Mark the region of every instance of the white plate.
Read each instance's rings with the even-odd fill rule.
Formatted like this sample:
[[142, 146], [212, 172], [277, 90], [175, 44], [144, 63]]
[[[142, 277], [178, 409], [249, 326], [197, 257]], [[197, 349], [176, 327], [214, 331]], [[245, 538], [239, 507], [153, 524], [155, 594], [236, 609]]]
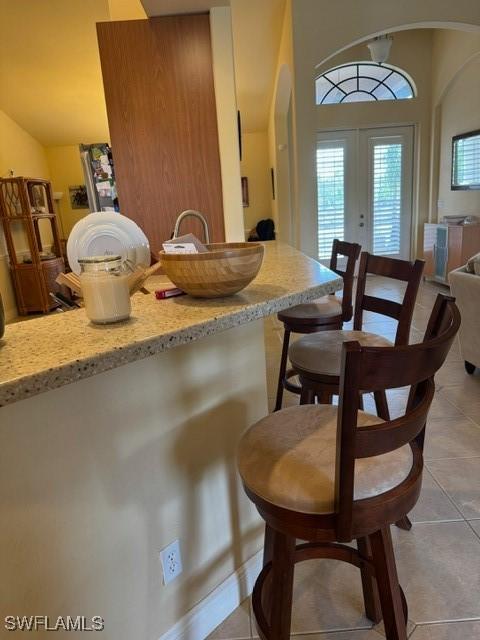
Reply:
[[67, 244], [67, 253], [68, 261], [73, 272], [80, 274], [79, 258], [103, 255], [119, 255], [124, 259], [130, 260], [133, 264], [148, 267], [150, 263], [150, 246], [147, 238], [139, 226], [132, 220], [116, 212], [95, 212], [89, 214], [75, 224], [69, 236]]

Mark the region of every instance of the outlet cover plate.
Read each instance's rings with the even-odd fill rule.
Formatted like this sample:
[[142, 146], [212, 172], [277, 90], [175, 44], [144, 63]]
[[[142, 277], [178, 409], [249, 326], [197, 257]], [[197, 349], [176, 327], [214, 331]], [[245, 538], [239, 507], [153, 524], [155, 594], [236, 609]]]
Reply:
[[160, 551], [160, 559], [162, 567], [164, 585], [168, 584], [181, 574], [183, 570], [180, 547], [179, 540], [177, 539]]

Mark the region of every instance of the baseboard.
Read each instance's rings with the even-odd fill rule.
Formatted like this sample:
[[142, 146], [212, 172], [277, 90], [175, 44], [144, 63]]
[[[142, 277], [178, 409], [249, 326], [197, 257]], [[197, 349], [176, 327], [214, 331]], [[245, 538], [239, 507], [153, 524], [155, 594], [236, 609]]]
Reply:
[[262, 565], [262, 553], [260, 550], [256, 555], [249, 559], [243, 566], [230, 576], [184, 616], [171, 628], [158, 639], [161, 640], [183, 640], [187, 638], [191, 640], [205, 640], [211, 632], [229, 616], [252, 591], [254, 584]]

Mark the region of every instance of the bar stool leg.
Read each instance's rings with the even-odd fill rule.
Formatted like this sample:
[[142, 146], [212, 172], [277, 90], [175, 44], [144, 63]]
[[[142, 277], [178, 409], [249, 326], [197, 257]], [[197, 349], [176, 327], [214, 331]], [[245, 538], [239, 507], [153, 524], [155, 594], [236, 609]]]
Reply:
[[[265, 524], [264, 550], [263, 551], [263, 568], [267, 564], [272, 561], [274, 552], [275, 530], [271, 528], [268, 524]], [[272, 577], [271, 572], [266, 579], [265, 587], [262, 596], [262, 606], [266, 619], [270, 621], [272, 602], [272, 592], [271, 585]]]
[[282, 405], [284, 386], [284, 381], [286, 372], [289, 346], [290, 334], [291, 333], [289, 329], [285, 328], [284, 335], [281, 358], [279, 375], [277, 389], [276, 401], [274, 411], [277, 411], [281, 409]]
[[407, 640], [406, 629], [406, 623], [400, 587], [397, 573], [391, 536], [390, 527], [388, 526], [369, 536], [372, 550], [372, 558], [375, 569], [387, 640]]
[[294, 564], [296, 540], [294, 538], [275, 531], [273, 546], [271, 596], [270, 635], [271, 640], [290, 640], [294, 568]]
[[385, 391], [375, 391], [374, 396], [377, 414], [380, 418], [386, 421], [390, 420], [389, 408], [388, 405]]
[[332, 404], [332, 402], [333, 394], [330, 393], [326, 391], [322, 391], [316, 394], [316, 396], [319, 404]]
[[[361, 567], [361, 575], [366, 617], [376, 624], [382, 620], [382, 615], [378, 589], [376, 580], [367, 569]], [[372, 560], [371, 546], [368, 537], [364, 537], [357, 539], [357, 547], [360, 554], [368, 560]]]
[[307, 387], [306, 385], [302, 384], [301, 392], [300, 397], [300, 405], [309, 404], [315, 404], [315, 392], [314, 390]]

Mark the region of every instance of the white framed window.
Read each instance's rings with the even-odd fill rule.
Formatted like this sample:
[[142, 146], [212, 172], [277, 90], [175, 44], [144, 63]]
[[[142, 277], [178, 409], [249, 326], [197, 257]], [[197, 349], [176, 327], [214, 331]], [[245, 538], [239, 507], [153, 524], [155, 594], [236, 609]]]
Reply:
[[417, 95], [413, 79], [409, 77], [407, 73], [391, 65], [360, 61], [335, 67], [327, 71], [318, 77], [315, 82], [317, 105], [335, 104], [357, 102], [412, 99]]

